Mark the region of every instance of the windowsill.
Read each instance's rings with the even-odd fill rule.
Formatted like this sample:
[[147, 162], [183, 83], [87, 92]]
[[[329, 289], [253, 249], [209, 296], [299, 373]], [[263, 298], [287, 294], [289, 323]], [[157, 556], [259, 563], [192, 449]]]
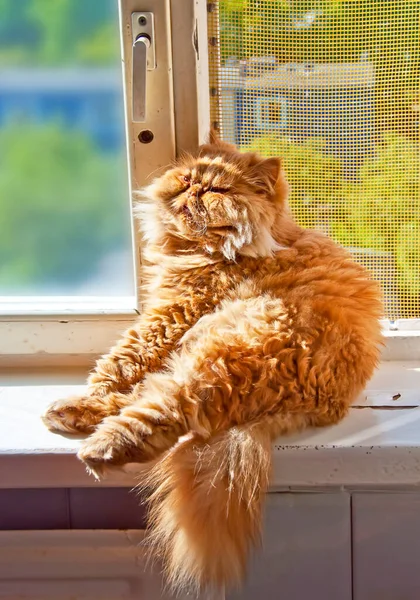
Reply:
[[[322, 488], [397, 488], [414, 487], [420, 485], [420, 361], [406, 362], [384, 362], [346, 419], [338, 425], [321, 429], [313, 429], [279, 439], [273, 446], [274, 467], [272, 481], [272, 490], [299, 489], [318, 490]], [[126, 472], [112, 472], [99, 484], [85, 472], [84, 466], [74, 457], [83, 439], [50, 433], [39, 418], [47, 405], [55, 399], [82, 392], [86, 373], [79, 371], [61, 371], [54, 374], [40, 371], [2, 375], [0, 379], [0, 488], [115, 486], [133, 486], [139, 476], [137, 465]]]
[[31, 319], [31, 317], [41, 317], [45, 319], [57, 317], [55, 316], [78, 318], [87, 318], [91, 316], [118, 315], [126, 315], [128, 316], [138, 314], [137, 308], [138, 302], [136, 296], [94, 297], [71, 296], [31, 297], [27, 298], [8, 296], [0, 296], [0, 319], [12, 321], [14, 317], [20, 317], [26, 320]]

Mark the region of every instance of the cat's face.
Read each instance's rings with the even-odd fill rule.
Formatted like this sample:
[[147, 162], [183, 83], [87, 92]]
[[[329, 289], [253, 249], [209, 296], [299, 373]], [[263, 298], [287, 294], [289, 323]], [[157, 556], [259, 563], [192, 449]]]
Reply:
[[195, 242], [198, 247], [209, 253], [219, 252], [232, 261], [238, 253], [253, 255], [268, 255], [276, 250], [276, 244], [271, 234], [271, 226], [275, 219], [275, 213], [279, 210], [277, 182], [280, 174], [280, 160], [276, 158], [270, 159], [263, 159], [254, 154], [240, 154], [232, 146], [220, 142], [202, 146], [197, 157], [186, 157], [152, 184], [146, 191], [146, 197], [156, 205], [155, 217], [159, 218], [162, 226], [166, 231], [191, 242]]

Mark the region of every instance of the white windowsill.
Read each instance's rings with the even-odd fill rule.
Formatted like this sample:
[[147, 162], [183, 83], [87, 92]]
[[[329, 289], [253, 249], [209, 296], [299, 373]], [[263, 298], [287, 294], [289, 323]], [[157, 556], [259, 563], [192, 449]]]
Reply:
[[7, 321], [13, 320], [13, 317], [21, 317], [25, 320], [35, 317], [42, 317], [45, 319], [56, 316], [69, 316], [75, 318], [82, 316], [88, 317], [97, 315], [101, 316], [106, 315], [132, 315], [137, 314], [138, 301], [136, 296], [130, 296], [100, 297], [95, 296], [87, 297], [76, 296], [24, 297], [0, 296], [0, 319]]
[[[406, 362], [383, 362], [379, 370], [346, 419], [337, 426], [307, 431], [279, 439], [273, 446], [274, 467], [272, 481], [272, 490], [298, 489], [319, 490], [332, 487], [363, 488], [414, 487], [420, 485], [420, 361]], [[50, 433], [39, 419], [46, 406], [55, 399], [82, 392], [86, 373], [74, 371], [52, 374], [39, 372], [0, 376], [0, 488], [112, 486], [133, 486], [139, 476], [137, 466], [125, 473], [115, 471], [99, 484], [86, 474], [83, 465], [74, 457], [82, 439]]]

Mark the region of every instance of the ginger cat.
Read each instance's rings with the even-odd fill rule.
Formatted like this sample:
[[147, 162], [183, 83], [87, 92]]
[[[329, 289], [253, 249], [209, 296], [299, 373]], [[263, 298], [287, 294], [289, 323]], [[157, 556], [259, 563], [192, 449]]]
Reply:
[[272, 440], [277, 436], [309, 426], [323, 426], [339, 422], [371, 376], [380, 357], [382, 308], [378, 286], [347, 252], [321, 233], [300, 228], [293, 220], [287, 208], [287, 186], [279, 158], [264, 159], [253, 153], [240, 154], [234, 147], [213, 138], [193, 156], [186, 156], [144, 191], [138, 209], [142, 221], [148, 282], [145, 309], [135, 324], [98, 364], [90, 377], [87, 395], [55, 402], [43, 418], [49, 428], [56, 431], [90, 433], [78, 455], [93, 472], [100, 473], [104, 467], [155, 461], [146, 483], [150, 488], [150, 535], [157, 555], [164, 560], [167, 579], [175, 589], [221, 587], [243, 580], [249, 546], [259, 540], [262, 502], [269, 482]]

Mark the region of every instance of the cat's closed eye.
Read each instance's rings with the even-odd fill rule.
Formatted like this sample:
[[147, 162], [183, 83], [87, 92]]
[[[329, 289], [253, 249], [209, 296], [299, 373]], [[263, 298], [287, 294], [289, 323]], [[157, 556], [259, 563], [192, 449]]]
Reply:
[[229, 192], [229, 189], [227, 188], [219, 187], [215, 187], [211, 186], [209, 190], [210, 192], [223, 194]]

